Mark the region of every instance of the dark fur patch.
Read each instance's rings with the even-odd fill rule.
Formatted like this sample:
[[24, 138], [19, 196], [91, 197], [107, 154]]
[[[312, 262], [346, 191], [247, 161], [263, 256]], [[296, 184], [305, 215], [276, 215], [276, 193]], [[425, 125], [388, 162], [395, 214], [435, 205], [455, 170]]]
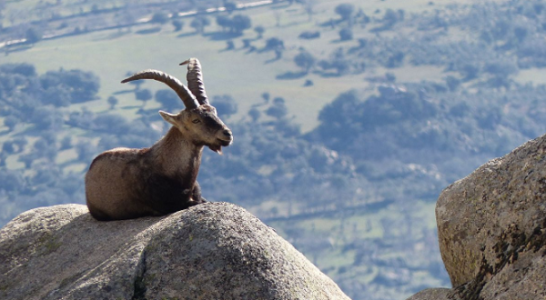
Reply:
[[172, 178], [159, 174], [154, 174], [147, 179], [145, 193], [148, 199], [148, 204], [154, 210], [161, 214], [165, 214], [184, 209], [190, 206], [188, 204], [191, 198], [192, 190], [193, 186], [183, 178]]
[[[172, 213], [189, 207], [196, 204], [200, 203], [201, 196], [199, 186], [195, 192], [195, 180], [198, 170], [194, 170], [186, 174], [178, 174], [174, 176], [169, 176], [149, 170], [143, 170], [141, 179], [144, 185], [136, 188], [133, 195], [138, 198], [138, 202], [143, 204], [150, 208], [158, 214], [161, 215]], [[197, 201], [191, 201], [194, 194], [199, 195]]]

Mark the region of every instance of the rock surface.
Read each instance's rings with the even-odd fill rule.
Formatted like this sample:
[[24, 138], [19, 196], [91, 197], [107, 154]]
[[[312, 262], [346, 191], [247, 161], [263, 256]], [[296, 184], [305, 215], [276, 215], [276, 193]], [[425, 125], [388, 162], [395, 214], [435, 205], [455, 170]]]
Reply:
[[144, 218], [124, 221], [100, 222], [93, 220], [84, 205], [65, 205], [35, 209], [21, 214], [0, 230], [0, 299], [237, 299], [349, 299], [332, 280], [322, 273], [301, 254], [271, 229], [242, 208], [227, 203], [207, 203], [160, 218]]
[[450, 289], [444, 288], [432, 288], [430, 289], [426, 289], [418, 293], [407, 299], [408, 300], [437, 300], [450, 299], [451, 294], [454, 292]]
[[[436, 206], [436, 214], [441, 254], [454, 289], [441, 295], [436, 299], [478, 299], [489, 300], [513, 299], [526, 300], [546, 298], [546, 212], [546, 135], [519, 147], [504, 157], [492, 160], [479, 168], [467, 177], [452, 184], [441, 193]], [[416, 300], [424, 300], [428, 294], [424, 291], [409, 299]]]

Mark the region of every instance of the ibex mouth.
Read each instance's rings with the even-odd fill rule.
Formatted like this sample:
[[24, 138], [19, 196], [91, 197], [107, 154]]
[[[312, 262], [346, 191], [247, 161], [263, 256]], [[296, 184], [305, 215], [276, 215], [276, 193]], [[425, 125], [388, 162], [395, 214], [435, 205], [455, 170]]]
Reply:
[[221, 155], [223, 154], [221, 148], [223, 147], [220, 145], [209, 145], [208, 147], [213, 151]]
[[232, 143], [232, 139], [229, 140], [217, 139], [218, 144], [208, 146], [211, 150], [221, 155], [222, 153], [222, 152], [221, 148], [224, 147], [228, 146]]

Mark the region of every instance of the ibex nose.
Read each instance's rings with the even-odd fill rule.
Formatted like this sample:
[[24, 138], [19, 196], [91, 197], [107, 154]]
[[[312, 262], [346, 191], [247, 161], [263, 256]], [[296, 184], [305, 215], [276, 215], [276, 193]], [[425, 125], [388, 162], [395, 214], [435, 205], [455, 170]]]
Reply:
[[223, 133], [226, 137], [231, 138], [232, 136], [232, 132], [228, 129], [227, 129], [223, 131]]

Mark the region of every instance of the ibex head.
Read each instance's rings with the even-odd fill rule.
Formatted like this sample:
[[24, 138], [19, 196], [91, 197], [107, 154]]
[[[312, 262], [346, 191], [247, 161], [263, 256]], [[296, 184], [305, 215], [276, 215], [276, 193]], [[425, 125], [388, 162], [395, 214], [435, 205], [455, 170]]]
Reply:
[[187, 77], [189, 89], [178, 80], [170, 75], [160, 71], [154, 70], [145, 70], [123, 80], [122, 83], [143, 79], [153, 79], [164, 83], [173, 89], [184, 103], [186, 108], [177, 114], [173, 114], [159, 110], [161, 117], [176, 128], [191, 142], [196, 145], [205, 145], [217, 153], [221, 154], [221, 147], [229, 146], [233, 140], [232, 132], [218, 117], [215, 108], [209, 104], [208, 99], [206, 95], [199, 60], [192, 58], [180, 64], [181, 65], [188, 64], [188, 70]]

